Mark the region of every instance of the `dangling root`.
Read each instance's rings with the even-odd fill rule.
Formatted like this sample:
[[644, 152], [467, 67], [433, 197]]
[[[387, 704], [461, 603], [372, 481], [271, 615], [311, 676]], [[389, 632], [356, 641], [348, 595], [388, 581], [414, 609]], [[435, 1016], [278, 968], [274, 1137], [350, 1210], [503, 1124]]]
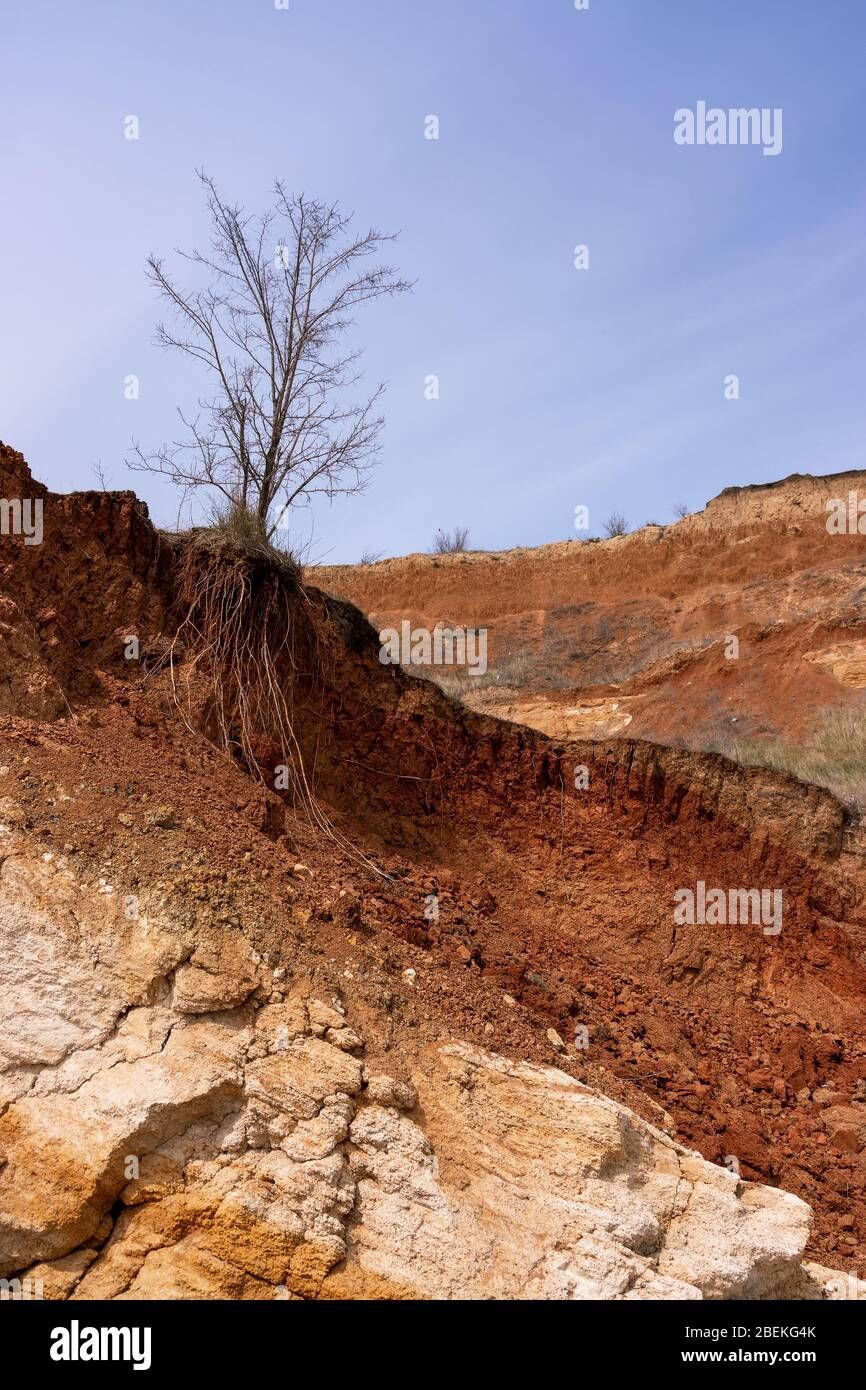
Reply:
[[[303, 813], [312, 825], [378, 874], [382, 872], [334, 828], [308, 782], [296, 733], [293, 709], [295, 693], [320, 671], [324, 653], [295, 564], [271, 555], [192, 543], [184, 546], [178, 565], [177, 604], [182, 616], [164, 661], [170, 671], [172, 698], [189, 730], [197, 733], [192, 710], [192, 682], [199, 669], [208, 683], [210, 712], [217, 741], [230, 756], [240, 759], [251, 773], [264, 781], [259, 755], [263, 743], [283, 749], [286, 790], [296, 811]], [[184, 657], [185, 700], [179, 688], [178, 654]]]

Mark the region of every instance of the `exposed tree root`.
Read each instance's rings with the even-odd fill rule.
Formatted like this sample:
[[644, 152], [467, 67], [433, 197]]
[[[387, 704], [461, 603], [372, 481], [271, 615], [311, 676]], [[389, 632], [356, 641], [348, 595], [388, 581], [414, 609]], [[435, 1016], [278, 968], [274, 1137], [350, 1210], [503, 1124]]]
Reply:
[[[316, 624], [295, 563], [268, 552], [196, 541], [186, 541], [178, 557], [176, 605], [181, 618], [160, 666], [169, 668], [172, 700], [192, 734], [203, 732], [194, 712], [193, 692], [201, 675], [209, 692], [205, 721], [206, 734], [232, 758], [240, 761], [249, 773], [283, 794], [308, 822], [378, 874], [382, 872], [335, 829], [308, 781], [302, 750], [296, 734], [295, 700], [302, 691], [310, 697], [323, 690], [323, 668], [330, 655]], [[283, 761], [276, 767], [262, 767], [262, 748], [280, 747]]]

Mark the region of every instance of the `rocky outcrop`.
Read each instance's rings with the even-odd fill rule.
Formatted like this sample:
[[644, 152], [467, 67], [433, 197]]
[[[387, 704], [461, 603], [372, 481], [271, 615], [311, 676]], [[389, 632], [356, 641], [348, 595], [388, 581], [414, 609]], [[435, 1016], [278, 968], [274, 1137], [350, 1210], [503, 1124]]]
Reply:
[[188, 953], [183, 937], [156, 920], [127, 920], [106, 891], [93, 899], [51, 857], [35, 864], [7, 829], [0, 910], [4, 972], [0, 1037], [17, 1039], [3, 1060], [4, 1106], [0, 1126], [0, 1274], [37, 1280], [48, 1298], [390, 1297], [455, 1298], [786, 1298], [823, 1296], [828, 1286], [801, 1266], [812, 1214], [793, 1195], [746, 1182], [707, 1162], [619, 1104], [556, 1069], [508, 1060], [460, 1042], [426, 1049], [410, 1082], [367, 1067], [343, 1003], [281, 988], [238, 933], [225, 932]]
[[809, 1296], [800, 1261], [810, 1222], [809, 1208], [790, 1194], [742, 1182], [679, 1145], [623, 1107], [554, 1069], [512, 1062], [457, 1042], [440, 1048], [429, 1058], [429, 1068], [416, 1077], [424, 1126], [393, 1109], [364, 1105], [349, 1128], [348, 1162], [357, 1183], [356, 1207], [349, 1228], [348, 1261], [330, 1280], [332, 1290], [391, 1285], [434, 1298], [620, 1299], [777, 1298]]

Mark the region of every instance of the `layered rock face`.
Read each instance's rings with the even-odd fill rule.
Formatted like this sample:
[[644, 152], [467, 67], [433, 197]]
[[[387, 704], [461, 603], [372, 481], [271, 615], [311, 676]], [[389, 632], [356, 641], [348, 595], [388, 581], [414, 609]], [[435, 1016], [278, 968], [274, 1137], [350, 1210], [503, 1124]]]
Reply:
[[238, 934], [215, 932], [194, 947], [159, 922], [126, 919], [110, 891], [90, 900], [67, 871], [48, 861], [33, 862], [7, 827], [2, 877], [3, 1114], [0, 1120], [0, 1273], [40, 1282], [46, 1298], [264, 1298], [319, 1297], [528, 1298], [797, 1298], [822, 1296], [822, 1285], [801, 1264], [812, 1216], [804, 1201], [713, 1166], [619, 1104], [558, 1070], [504, 1059], [459, 1041], [428, 1049], [411, 1083], [369, 1068], [342, 999], [318, 1000], [278, 979]]
[[[226, 757], [208, 737], [209, 683], [181, 651], [170, 674], [161, 662], [177, 623], [174, 549], [159, 537], [132, 496], [89, 493], [45, 500], [45, 544], [4, 537], [0, 557], [0, 890], [0, 1278], [32, 1275], [51, 1297], [375, 1296], [702, 1297], [852, 1296], [866, 1224], [866, 998], [863, 828], [830, 793], [713, 757], [621, 739], [556, 743], [527, 728], [482, 717], [378, 660], [376, 636], [359, 612], [312, 589], [289, 595], [311, 620], [322, 660], [295, 686], [295, 731], [334, 834], [299, 816], [272, 776], [286, 751], [263, 740], [259, 768]], [[694, 883], [776, 886], [785, 898], [782, 934], [673, 922], [674, 892]], [[0, 448], [22, 491], [36, 488], [18, 455]], [[846, 1275], [800, 1269], [802, 1251]], [[190, 693], [180, 717], [171, 682]]]
[[[404, 618], [417, 627], [470, 625], [488, 632], [488, 671], [482, 679], [442, 665], [434, 676], [474, 708], [564, 738], [607, 737], [622, 734], [734, 755], [738, 742], [751, 735], [796, 742], [810, 736], [824, 714], [862, 709], [865, 672], [863, 586], [866, 575], [866, 534], [828, 532], [828, 502], [866, 493], [866, 472], [820, 476], [795, 475], [774, 484], [727, 489], [700, 511], [668, 526], [648, 523], [627, 535], [608, 540], [567, 540], [532, 549], [440, 555], [417, 554], [366, 564], [315, 567], [308, 572], [314, 583], [357, 604], [379, 628], [398, 627]], [[732, 659], [731, 637], [740, 645]]]

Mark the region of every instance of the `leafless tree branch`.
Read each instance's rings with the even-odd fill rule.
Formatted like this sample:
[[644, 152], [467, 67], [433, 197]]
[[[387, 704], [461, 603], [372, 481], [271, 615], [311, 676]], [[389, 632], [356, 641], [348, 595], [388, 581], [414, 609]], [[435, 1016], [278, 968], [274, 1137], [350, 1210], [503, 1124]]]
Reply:
[[381, 384], [361, 402], [349, 398], [360, 379], [357, 351], [339, 352], [338, 344], [353, 324], [358, 306], [411, 288], [392, 267], [376, 262], [384, 244], [395, 239], [372, 228], [358, 235], [351, 231], [352, 217], [329, 205], [289, 192], [280, 181], [275, 182], [273, 206], [257, 218], [224, 201], [211, 178], [199, 171], [211, 220], [210, 250], [176, 253], [210, 278], [205, 288], [184, 290], [155, 255], [147, 258], [148, 278], [173, 311], [172, 324], [157, 324], [157, 342], [204, 365], [215, 380], [213, 395], [199, 402], [196, 416], [178, 412], [184, 431], [182, 438], [148, 453], [134, 444], [129, 465], [163, 475], [188, 492], [208, 487], [254, 516], [264, 537], [271, 538], [286, 507], [305, 502], [316, 492], [330, 497], [362, 490], [379, 451]]

